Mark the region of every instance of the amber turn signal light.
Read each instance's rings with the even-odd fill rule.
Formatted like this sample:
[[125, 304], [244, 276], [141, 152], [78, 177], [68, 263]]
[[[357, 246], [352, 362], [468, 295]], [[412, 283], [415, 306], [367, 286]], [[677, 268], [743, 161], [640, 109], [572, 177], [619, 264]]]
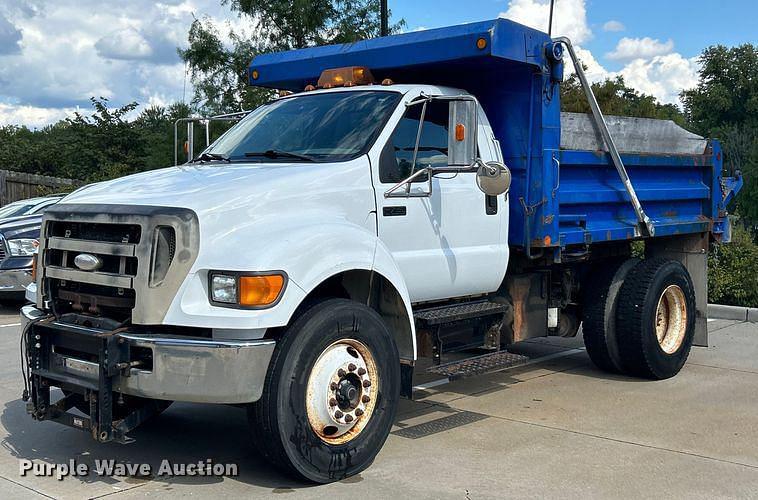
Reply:
[[456, 141], [461, 142], [465, 140], [465, 125], [459, 123], [459, 124], [456, 125], [455, 131], [455, 135]]
[[243, 306], [253, 307], [270, 305], [278, 300], [284, 287], [285, 281], [284, 276], [276, 273], [271, 275], [249, 276], [240, 276], [239, 281], [239, 304]]

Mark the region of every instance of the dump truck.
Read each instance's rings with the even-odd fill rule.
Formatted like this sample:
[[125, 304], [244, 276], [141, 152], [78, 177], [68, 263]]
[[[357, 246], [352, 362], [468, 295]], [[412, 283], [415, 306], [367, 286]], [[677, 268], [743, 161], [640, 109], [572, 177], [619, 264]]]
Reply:
[[[740, 173], [725, 174], [722, 147], [666, 121], [603, 116], [570, 42], [503, 19], [335, 45], [260, 55], [251, 60], [249, 84], [272, 90], [272, 100], [254, 110], [186, 164], [91, 185], [74, 192], [45, 213], [36, 271], [36, 303], [23, 308], [23, 361], [28, 413], [37, 421], [54, 421], [84, 430], [99, 442], [133, 442], [129, 432], [176, 401], [236, 405], [246, 408], [253, 442], [267, 461], [298, 477], [321, 484], [354, 475], [371, 465], [391, 430], [400, 398], [413, 396], [414, 380], [423, 375], [449, 380], [518, 366], [529, 360], [517, 352], [518, 343], [540, 336], [575, 336], [581, 327], [589, 358], [603, 371], [654, 380], [673, 378], [682, 368], [693, 345], [707, 345], [707, 248], [730, 237], [727, 207], [742, 185]], [[572, 59], [593, 114], [562, 114], [560, 86], [568, 59]]]

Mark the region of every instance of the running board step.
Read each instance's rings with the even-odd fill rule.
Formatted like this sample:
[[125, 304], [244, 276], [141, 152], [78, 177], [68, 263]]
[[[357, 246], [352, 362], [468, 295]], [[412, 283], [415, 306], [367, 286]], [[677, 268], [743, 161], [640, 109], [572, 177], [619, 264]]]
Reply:
[[505, 351], [498, 352], [434, 366], [428, 369], [427, 372], [447, 377], [451, 380], [473, 376], [520, 366], [529, 362], [530, 358], [526, 356]]
[[427, 326], [432, 326], [451, 323], [474, 318], [505, 313], [509, 309], [507, 305], [489, 301], [480, 301], [423, 309], [415, 312], [414, 317], [421, 324]]

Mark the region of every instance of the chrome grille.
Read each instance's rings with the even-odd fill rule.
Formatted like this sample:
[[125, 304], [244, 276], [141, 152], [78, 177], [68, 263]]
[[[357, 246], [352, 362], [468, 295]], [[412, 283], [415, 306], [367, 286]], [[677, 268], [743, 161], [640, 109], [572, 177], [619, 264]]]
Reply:
[[[108, 317], [120, 321], [131, 319], [134, 323], [159, 324], [196, 258], [199, 245], [199, 229], [196, 215], [188, 209], [142, 206], [104, 205], [73, 205], [59, 204], [45, 213], [40, 246], [42, 272], [38, 274], [38, 306], [49, 300], [56, 313], [81, 312]], [[75, 264], [75, 260], [81, 253], [96, 257], [80, 259], [81, 268]]]
[[7, 249], [6, 251], [7, 246], [5, 238], [0, 237], [0, 261], [4, 261], [7, 256]]

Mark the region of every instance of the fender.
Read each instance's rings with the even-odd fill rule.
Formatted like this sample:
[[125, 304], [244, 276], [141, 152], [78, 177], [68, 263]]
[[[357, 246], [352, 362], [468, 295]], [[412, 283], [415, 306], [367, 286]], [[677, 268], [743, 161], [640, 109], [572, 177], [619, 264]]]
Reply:
[[[309, 293], [329, 278], [351, 270], [375, 271], [394, 286], [401, 298], [408, 318], [414, 357], [416, 352], [415, 333], [410, 298], [406, 284], [388, 249], [370, 229], [342, 219], [324, 221], [324, 217], [296, 217], [292, 216], [262, 224], [258, 221], [235, 227], [233, 231], [203, 241], [198, 258], [170, 307], [164, 320], [165, 324], [192, 326], [221, 329], [262, 329], [286, 326], [299, 306]], [[223, 308], [210, 305], [207, 296], [207, 277], [210, 270], [249, 271], [284, 271], [288, 277], [288, 283], [281, 301], [272, 308], [256, 310]], [[250, 249], [247, 251], [230, 251], [230, 249]]]

